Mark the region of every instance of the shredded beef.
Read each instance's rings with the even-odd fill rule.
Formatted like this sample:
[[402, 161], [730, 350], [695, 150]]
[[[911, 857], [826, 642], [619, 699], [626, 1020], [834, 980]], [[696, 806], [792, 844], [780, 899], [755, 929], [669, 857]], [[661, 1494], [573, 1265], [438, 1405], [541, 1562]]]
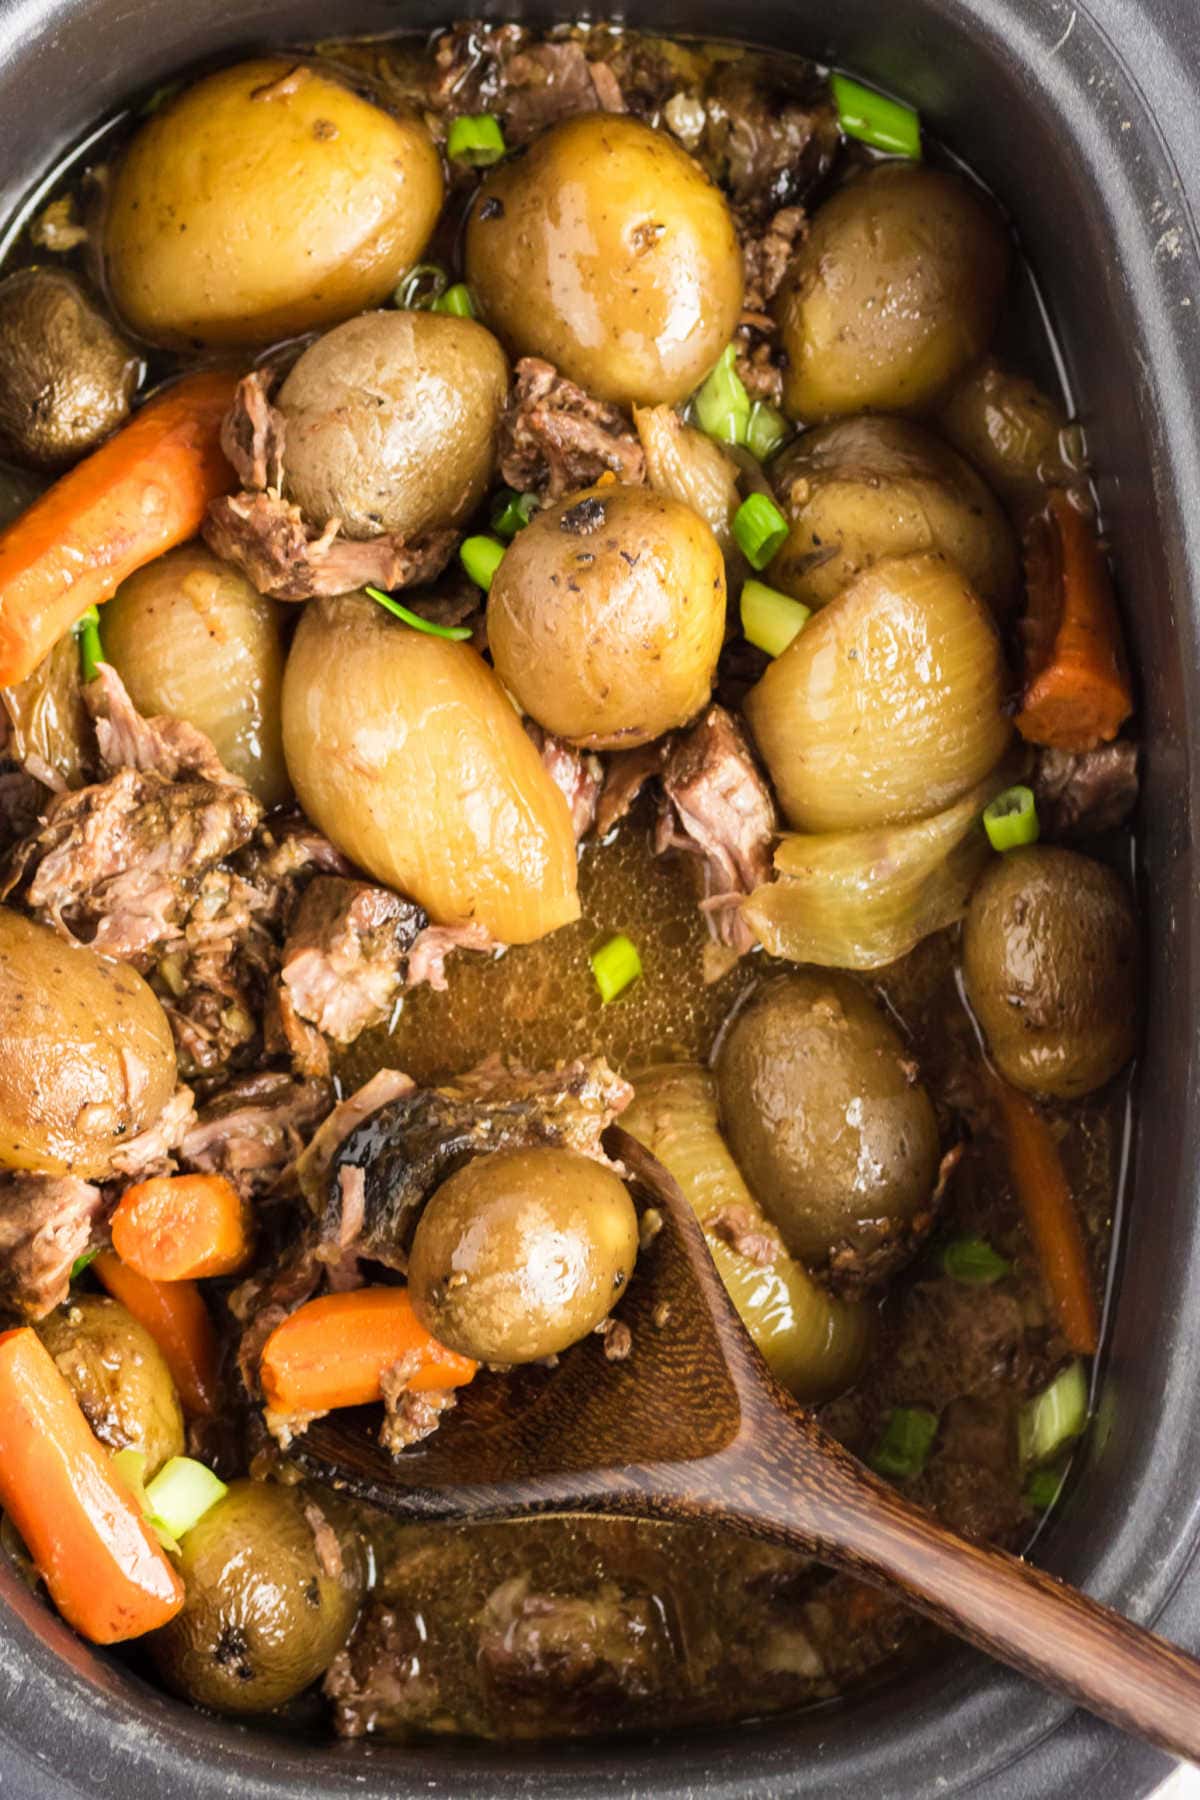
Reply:
[[426, 926], [420, 933], [409, 951], [406, 968], [406, 984], [409, 988], [427, 984], [435, 991], [444, 991], [447, 985], [445, 970], [446, 959], [455, 949], [469, 949], [479, 951], [494, 951], [501, 948], [485, 926], [476, 920], [457, 926]]
[[544, 128], [572, 114], [599, 110], [624, 111], [620, 85], [612, 70], [602, 63], [589, 62], [580, 44], [573, 39], [537, 43], [521, 26], [460, 23], [438, 37], [434, 52], [435, 71], [428, 90], [428, 104], [434, 112], [449, 119], [463, 113], [491, 112], [500, 116], [507, 144], [522, 145]]
[[587, 834], [595, 820], [604, 780], [604, 767], [598, 755], [582, 751], [546, 731], [528, 718], [524, 727], [538, 749], [545, 767], [567, 802], [577, 843]]
[[344, 1561], [338, 1536], [320, 1506], [313, 1501], [307, 1501], [304, 1506], [304, 1516], [312, 1531], [317, 1560], [326, 1576], [333, 1580], [341, 1580], [344, 1573]]
[[286, 428], [283, 415], [271, 405], [269, 396], [276, 376], [270, 367], [251, 372], [238, 383], [232, 408], [222, 423], [221, 445], [243, 488], [257, 490], [282, 490]]
[[283, 952], [282, 981], [295, 1012], [340, 1044], [350, 1043], [366, 1028], [386, 1020], [402, 985], [402, 960], [427, 922], [422, 909], [385, 888], [332, 876], [317, 876], [305, 890], [291, 922]]
[[297, 1081], [280, 1072], [266, 1071], [233, 1083], [205, 1105], [181, 1144], [180, 1159], [187, 1168], [226, 1175], [243, 1195], [252, 1195], [271, 1186], [284, 1169], [299, 1156], [307, 1130], [328, 1113], [332, 1098], [327, 1082]]
[[780, 1255], [781, 1247], [779, 1240], [770, 1233], [761, 1229], [748, 1207], [731, 1203], [721, 1208], [707, 1222], [706, 1228], [737, 1253], [756, 1264], [768, 1266], [774, 1263]]
[[608, 758], [603, 789], [599, 797], [595, 824], [597, 835], [603, 838], [628, 815], [648, 781], [659, 775], [675, 741], [668, 735], [648, 744], [635, 749], [616, 752]]
[[1126, 823], [1138, 796], [1138, 746], [1129, 739], [1119, 739], [1078, 754], [1047, 747], [1038, 750], [1032, 780], [1043, 835], [1053, 838], [1095, 835]]
[[0, 1175], [0, 1307], [32, 1320], [40, 1319], [67, 1298], [72, 1266], [88, 1247], [92, 1232], [103, 1210], [103, 1197], [99, 1188], [75, 1177], [11, 1172]]
[[203, 528], [204, 539], [217, 556], [240, 567], [260, 593], [284, 601], [302, 601], [318, 595], [340, 595], [371, 584], [389, 591], [433, 579], [446, 566], [458, 537], [453, 530], [437, 530], [410, 540], [394, 533], [360, 541], [340, 536], [340, 520], [329, 520], [319, 532], [310, 532], [299, 508], [273, 492], [245, 491], [213, 500]]
[[[330, 1165], [339, 1146], [359, 1125], [386, 1104], [413, 1090], [415, 1085], [408, 1076], [395, 1070], [385, 1068], [379, 1070], [361, 1087], [337, 1104], [317, 1128], [305, 1148], [288, 1170], [283, 1185], [297, 1187], [314, 1213], [324, 1210]], [[347, 1226], [345, 1216], [345, 1195], [343, 1191], [343, 1212], [335, 1242], [339, 1250], [348, 1248], [361, 1227], [361, 1218]]]
[[316, 1240], [311, 1233], [303, 1237], [269, 1267], [238, 1285], [228, 1296], [229, 1313], [243, 1325], [235, 1361], [246, 1393], [253, 1398], [260, 1396], [260, 1368], [262, 1351], [269, 1336], [289, 1314], [317, 1293], [326, 1271], [316, 1252]]
[[615, 1584], [606, 1582], [589, 1592], [561, 1596], [536, 1590], [529, 1574], [507, 1579], [491, 1594], [480, 1616], [478, 1657], [482, 1679], [498, 1700], [544, 1695], [558, 1713], [575, 1705], [593, 1709], [602, 1700], [615, 1705], [655, 1692], [661, 1658], [671, 1653], [663, 1621], [650, 1597], [625, 1593]]
[[413, 1392], [410, 1385], [414, 1375], [419, 1372], [423, 1360], [420, 1351], [414, 1351], [383, 1372], [381, 1380], [384, 1414], [379, 1433], [379, 1443], [394, 1455], [436, 1431], [445, 1413], [456, 1405], [456, 1396], [453, 1390]]
[[536, 491], [549, 501], [594, 482], [608, 470], [626, 484], [637, 484], [645, 479], [645, 457], [628, 418], [617, 406], [595, 399], [540, 358], [525, 357], [517, 363], [515, 387], [500, 427], [500, 471], [504, 480], [519, 491]]
[[596, 1328], [597, 1333], [603, 1338], [605, 1359], [609, 1361], [622, 1361], [628, 1359], [633, 1349], [633, 1337], [631, 1329], [624, 1321], [609, 1317], [601, 1322]]
[[766, 311], [779, 289], [791, 257], [806, 231], [807, 219], [804, 208], [796, 205], [778, 209], [765, 223], [743, 209], [736, 218], [742, 245], [745, 272], [744, 313], [763, 316], [768, 330], [773, 328]]
[[121, 679], [112, 665], [101, 664], [94, 680], [83, 687], [83, 696], [93, 721], [100, 756], [109, 772], [130, 769], [153, 774], [175, 783], [194, 779], [208, 784], [241, 789], [245, 783], [225, 769], [210, 738], [185, 721], [166, 716], [143, 717], [134, 706]]
[[772, 85], [763, 66], [742, 59], [717, 68], [705, 99], [707, 120], [700, 153], [739, 208], [763, 218], [804, 198], [829, 169], [839, 142], [838, 125], [825, 83], [815, 84], [809, 96]]
[[110, 1172], [112, 1176], [135, 1181], [173, 1169], [175, 1155], [195, 1121], [195, 1098], [188, 1087], [180, 1086], [164, 1107], [158, 1118], [151, 1126], [117, 1146], [110, 1159]]

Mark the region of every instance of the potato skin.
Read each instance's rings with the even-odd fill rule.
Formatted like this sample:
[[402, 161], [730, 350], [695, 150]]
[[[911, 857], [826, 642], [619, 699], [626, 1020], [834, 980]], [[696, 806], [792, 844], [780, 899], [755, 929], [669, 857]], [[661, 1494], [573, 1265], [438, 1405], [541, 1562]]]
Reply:
[[957, 177], [923, 165], [879, 165], [846, 184], [817, 210], [809, 234], [792, 263], [775, 304], [785, 354], [784, 407], [793, 418], [810, 423], [866, 410], [907, 411], [929, 407], [986, 345], [996, 322], [1009, 263], [1008, 243], [998, 216], [980, 192]]
[[291, 792], [283, 756], [280, 709], [284, 659], [281, 608], [260, 594], [240, 571], [222, 562], [198, 541], [169, 552], [127, 578], [103, 611], [104, 652], [122, 678], [135, 706], [145, 715], [164, 714], [189, 721], [211, 738], [226, 768], [243, 778], [267, 808], [282, 804]]
[[180, 1401], [164, 1357], [148, 1331], [117, 1301], [102, 1295], [78, 1294], [38, 1324], [36, 1330], [69, 1385], [97, 1438], [112, 1450], [132, 1448], [146, 1455], [144, 1475], [148, 1481], [171, 1457], [183, 1454], [185, 1443]]
[[550, 732], [590, 748], [626, 748], [644, 744], [690, 719], [709, 698], [724, 631], [726, 599], [724, 561], [710, 528], [689, 506], [649, 489], [611, 485], [587, 489], [541, 511], [513, 542], [493, 579], [487, 610], [489, 645], [498, 674], [526, 711]]
[[170, 1026], [161, 1005], [146, 982], [128, 965], [108, 961], [85, 947], [69, 946], [52, 929], [0, 906], [0, 1167], [92, 1178], [109, 1174], [113, 1152], [156, 1119], [176, 1085], [176, 1059]]
[[284, 748], [293, 784], [304, 811], [337, 846], [376, 879], [419, 901], [437, 924], [480, 922], [502, 943], [529, 942], [578, 917], [576, 850], [568, 809], [492, 671], [469, 645], [433, 637], [401, 625], [363, 595], [307, 603], [289, 656], [283, 690]]
[[[160, 1674], [172, 1690], [197, 1705], [232, 1714], [265, 1712], [286, 1702], [314, 1682], [343, 1648], [356, 1621], [365, 1583], [363, 1545], [346, 1523], [340, 1503], [309, 1488], [241, 1480], [183, 1537], [178, 1565], [187, 1592], [183, 1609], [171, 1622], [146, 1640]], [[306, 1507], [316, 1504], [336, 1537], [341, 1574], [332, 1573], [320, 1557]]]
[[780, 1231], [790, 1252], [810, 1264], [820, 1263], [841, 1245], [864, 1254], [895, 1238], [927, 1207], [937, 1180], [939, 1146], [935, 1115], [925, 1088], [913, 1081], [904, 1043], [861, 987], [838, 972], [805, 970], [766, 984], [733, 1019], [721, 1040], [716, 1067], [722, 1127], [747, 1184]]
[[387, 531], [410, 535], [463, 522], [483, 498], [495, 466], [497, 430], [507, 395], [508, 365], [496, 339], [474, 320], [417, 311], [391, 311], [362, 315], [325, 334], [298, 359], [275, 401], [286, 422], [285, 480], [288, 493], [315, 525], [337, 516], [347, 537], [366, 539]]
[[409, 1288], [416, 1316], [440, 1342], [482, 1362], [525, 1363], [565, 1350], [599, 1325], [626, 1289], [638, 1249], [638, 1219], [626, 1188], [614, 1172], [591, 1158], [552, 1146], [478, 1155], [445, 1181], [431, 1197], [417, 1225], [409, 1260]]
[[440, 160], [425, 126], [415, 119], [393, 118], [337, 81], [294, 59], [266, 58], [238, 64], [201, 79], [151, 117], [133, 138], [116, 170], [107, 212], [104, 243], [109, 289], [121, 314], [142, 337], [163, 345], [253, 345], [327, 326], [383, 301], [405, 269], [421, 255], [444, 198]]
[[1134, 1053], [1136, 1024], [1136, 928], [1129, 893], [1115, 872], [1092, 858], [1058, 847], [1037, 845], [995, 857], [978, 882], [968, 909], [963, 936], [963, 973], [968, 998], [986, 1034], [991, 1055], [1004, 1078], [1025, 1091], [1068, 1100], [1087, 1094], [1111, 1079]]
[[499, 166], [485, 181], [468, 220], [465, 244], [467, 278], [484, 318], [514, 355], [542, 356], [594, 395], [623, 405], [681, 402], [710, 371], [738, 324], [743, 294], [742, 257], [728, 205], [694, 160], [670, 136], [623, 114], [601, 113], [571, 117], [543, 132], [523, 155]]
[[815, 427], [782, 452], [771, 466], [771, 479], [792, 529], [788, 540], [771, 564], [767, 580], [812, 608], [828, 604], [862, 571], [886, 556], [936, 551], [958, 564], [977, 593], [1001, 616], [1010, 611], [1021, 580], [1015, 539], [1003, 512], [977, 473], [942, 440], [912, 420], [867, 415]]
[[55, 469], [82, 456], [127, 419], [139, 372], [139, 359], [88, 299], [74, 278], [63, 271], [33, 266], [19, 271], [0, 283], [0, 361], [6, 373], [0, 391], [0, 445], [5, 453], [40, 468]]

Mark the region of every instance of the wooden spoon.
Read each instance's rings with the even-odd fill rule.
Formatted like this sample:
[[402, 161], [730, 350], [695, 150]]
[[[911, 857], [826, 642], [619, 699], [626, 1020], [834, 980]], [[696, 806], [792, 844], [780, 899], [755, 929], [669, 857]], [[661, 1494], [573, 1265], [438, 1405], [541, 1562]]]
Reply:
[[900, 1589], [916, 1609], [979, 1648], [1106, 1719], [1177, 1756], [1200, 1762], [1200, 1662], [1019, 1558], [962, 1540], [877, 1478], [836, 1443], [773, 1378], [730, 1303], [689, 1205], [668, 1171], [620, 1127], [611, 1127], [605, 1146], [627, 1166], [639, 1204], [657, 1207], [665, 1223], [643, 1256], [620, 1312], [634, 1339], [626, 1360], [608, 1361], [596, 1335], [566, 1353], [557, 1367], [477, 1379], [435, 1434], [394, 1458], [375, 1443], [378, 1410], [336, 1413], [310, 1427], [294, 1452], [308, 1469], [396, 1515], [419, 1520], [504, 1519], [543, 1513], [627, 1513], [659, 1519], [705, 1518], [816, 1556], [865, 1580]]

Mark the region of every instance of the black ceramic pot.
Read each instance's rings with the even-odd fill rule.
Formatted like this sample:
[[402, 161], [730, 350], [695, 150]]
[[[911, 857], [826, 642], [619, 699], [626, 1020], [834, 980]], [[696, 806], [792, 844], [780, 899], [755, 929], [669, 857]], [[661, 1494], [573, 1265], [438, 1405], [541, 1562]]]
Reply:
[[[734, 15], [711, 0], [633, 0], [628, 22], [743, 38], [841, 62], [916, 102], [935, 130], [991, 183], [1014, 214], [1065, 353], [1068, 379], [1088, 427], [1140, 677], [1145, 757], [1140, 876], [1148, 932], [1147, 1013], [1131, 1205], [1121, 1225], [1098, 1425], [1083, 1476], [1038, 1549], [1049, 1567], [1129, 1614], [1200, 1650], [1200, 1181], [1200, 1106], [1193, 1024], [1200, 1006], [1200, 904], [1193, 870], [1200, 694], [1200, 245], [1188, 202], [1200, 193], [1200, 11], [1193, 0], [778, 0], [743, 0]], [[142, 1685], [80, 1641], [0, 1567], [0, 1793], [8, 1800], [285, 1800], [405, 1800], [449, 1794], [468, 1800], [624, 1800], [776, 1800], [819, 1793], [826, 1800], [975, 1795], [992, 1800], [1138, 1800], [1162, 1778], [1164, 1762], [965, 1651], [917, 1672], [854, 1709], [825, 1709], [758, 1728], [599, 1748], [311, 1746], [199, 1715]], [[0, 0], [0, 217], [6, 217], [68, 146], [125, 97], [200, 57], [292, 39], [433, 25], [472, 8], [442, 0], [211, 0]]]

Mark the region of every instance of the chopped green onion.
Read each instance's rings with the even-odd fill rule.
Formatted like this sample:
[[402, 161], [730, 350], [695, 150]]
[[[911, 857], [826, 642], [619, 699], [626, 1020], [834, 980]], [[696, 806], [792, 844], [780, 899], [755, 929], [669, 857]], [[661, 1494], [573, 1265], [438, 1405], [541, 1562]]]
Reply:
[[642, 965], [637, 948], [625, 934], [617, 934], [595, 951], [588, 959], [603, 1003], [608, 1004], [642, 974]]
[[99, 612], [95, 604], [86, 610], [77, 621], [73, 629], [79, 646], [81, 678], [85, 684], [95, 679], [99, 664], [105, 659], [99, 628]]
[[919, 116], [916, 110], [836, 72], [831, 77], [830, 83], [842, 133], [884, 151], [916, 159], [921, 157], [921, 132]]
[[466, 538], [460, 547], [459, 556], [462, 567], [470, 579], [486, 591], [490, 589], [493, 578], [505, 552], [506, 546], [499, 539], [484, 535], [477, 535]]
[[448, 314], [459, 317], [474, 318], [474, 308], [469, 289], [464, 283], [456, 283], [434, 300], [430, 309], [433, 313]]
[[949, 1243], [943, 1251], [941, 1261], [944, 1272], [954, 1280], [967, 1285], [989, 1285], [1010, 1272], [1012, 1264], [999, 1255], [985, 1238], [977, 1236], [964, 1236]]
[[540, 504], [536, 495], [531, 493], [519, 493], [507, 487], [499, 493], [493, 503], [490, 519], [492, 530], [506, 540], [510, 540], [529, 523]]
[[883, 1432], [869, 1460], [872, 1467], [880, 1474], [897, 1479], [913, 1479], [922, 1472], [938, 1429], [939, 1420], [935, 1413], [920, 1408], [893, 1408], [887, 1417]]
[[399, 310], [426, 309], [432, 306], [445, 291], [449, 278], [446, 272], [440, 265], [432, 263], [418, 263], [408, 270], [394, 291], [393, 303]]
[[1039, 834], [1039, 824], [1034, 794], [1028, 786], [1016, 785], [1005, 790], [989, 803], [983, 813], [984, 827], [993, 849], [1002, 852], [1037, 842]]
[[1087, 1381], [1082, 1361], [1076, 1359], [1066, 1367], [1045, 1390], [1022, 1408], [1019, 1420], [1019, 1439], [1022, 1462], [1036, 1466], [1048, 1462], [1066, 1443], [1079, 1436], [1086, 1426], [1088, 1407]]
[[365, 586], [364, 593], [412, 628], [426, 634], [456, 641], [466, 640], [474, 634], [470, 626], [444, 626], [426, 619], [407, 608], [393, 597], [372, 586]]
[[1052, 1507], [1059, 1494], [1065, 1478], [1065, 1469], [1056, 1466], [1036, 1470], [1030, 1476], [1023, 1491], [1023, 1499], [1030, 1508], [1039, 1512], [1046, 1512]]
[[447, 140], [447, 155], [451, 160], [477, 167], [489, 166], [502, 158], [506, 153], [507, 146], [498, 120], [490, 114], [461, 116], [452, 123]]
[[737, 350], [732, 342], [723, 351], [714, 368], [694, 395], [693, 404], [696, 420], [701, 430], [718, 441], [733, 445], [741, 444], [745, 439], [749, 425], [751, 410], [749, 395], [736, 370]]
[[756, 570], [763, 570], [785, 542], [789, 534], [789, 528], [785, 517], [771, 499], [759, 492], [754, 492], [742, 503], [733, 517], [733, 529], [736, 540], [746, 558]]
[[745, 445], [760, 462], [765, 462], [790, 434], [790, 426], [783, 414], [766, 402], [756, 400], [751, 408], [745, 435]]
[[164, 1549], [174, 1552], [179, 1548], [176, 1538], [153, 1514], [144, 1483], [146, 1456], [144, 1452], [131, 1448], [126, 1448], [111, 1454], [111, 1464], [121, 1480], [131, 1493], [143, 1515]]
[[810, 608], [764, 583], [752, 579], [745, 582], [741, 590], [740, 611], [743, 633], [747, 640], [773, 657], [780, 656], [811, 617]]
[[70, 1273], [70, 1281], [73, 1282], [81, 1276], [100, 1253], [100, 1246], [96, 1246], [87, 1250], [74, 1260]]
[[184, 1456], [177, 1456], [168, 1460], [145, 1489], [151, 1524], [179, 1540], [228, 1492], [227, 1485], [202, 1463]]

